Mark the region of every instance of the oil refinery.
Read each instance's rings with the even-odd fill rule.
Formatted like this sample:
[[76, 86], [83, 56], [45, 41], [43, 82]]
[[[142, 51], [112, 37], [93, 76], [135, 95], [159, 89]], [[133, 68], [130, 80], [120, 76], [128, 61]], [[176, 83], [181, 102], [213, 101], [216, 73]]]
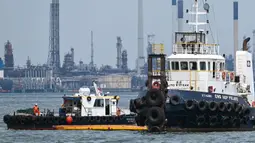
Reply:
[[[98, 68], [94, 63], [94, 50], [93, 31], [91, 31], [91, 61], [87, 64], [83, 61], [79, 61], [79, 63], [74, 63], [75, 48], [71, 47], [69, 52], [64, 55], [63, 65], [61, 64], [60, 57], [60, 51], [61, 49], [60, 44], [59, 28], [60, 24], [59, 20], [60, 10], [59, 0], [52, 0], [50, 7], [50, 20], [49, 25], [50, 29], [49, 38], [49, 46], [47, 62], [42, 65], [33, 65], [32, 60], [28, 57], [25, 67], [19, 67], [15, 66], [14, 53], [11, 41], [4, 42], [4, 60], [0, 59], [0, 92], [76, 92], [81, 86], [92, 86], [92, 82], [96, 81], [100, 88], [101, 88], [105, 91], [136, 91], [141, 89], [145, 83], [147, 75], [147, 58], [144, 53], [143, 10], [143, 0], [138, 0], [138, 29], [137, 50], [136, 69], [132, 70], [128, 68], [128, 51], [124, 47], [121, 36], [116, 36], [116, 68], [109, 65], [104, 65]], [[156, 44], [154, 40], [155, 34], [149, 34], [147, 38], [147, 55], [159, 50], [164, 51], [164, 44]], [[229, 70], [233, 67], [233, 59], [231, 55], [225, 59]], [[178, 15], [178, 22], [182, 23], [182, 15]], [[176, 11], [183, 11], [182, 7], [178, 6]], [[181, 29], [181, 24], [178, 24], [178, 29]], [[182, 0], [178, 0], [178, 4], [183, 2]], [[255, 38], [255, 31], [254, 36]]]

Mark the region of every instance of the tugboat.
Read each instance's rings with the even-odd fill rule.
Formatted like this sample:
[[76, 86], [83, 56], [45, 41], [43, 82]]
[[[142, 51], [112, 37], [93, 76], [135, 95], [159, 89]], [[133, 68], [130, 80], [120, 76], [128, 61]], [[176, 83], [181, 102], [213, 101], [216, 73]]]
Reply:
[[91, 95], [89, 88], [84, 87], [80, 88], [79, 92], [71, 96], [63, 96], [64, 102], [59, 110], [59, 114], [55, 114], [49, 111], [42, 113], [38, 116], [37, 116], [32, 113], [15, 113], [15, 111], [13, 115], [6, 115], [2, 118], [7, 125], [8, 129], [33, 130], [54, 130], [55, 126], [64, 125], [135, 125], [135, 114], [130, 114], [131, 111], [118, 108], [118, 102], [120, 98], [119, 96], [106, 95], [102, 95], [102, 94], [94, 82], [94, 86], [96, 93]]
[[[189, 23], [194, 26], [194, 32], [175, 32], [175, 41], [173, 45], [173, 53], [166, 59], [166, 55], [162, 54], [152, 54], [148, 56], [148, 80], [146, 83], [147, 89], [141, 92], [136, 99], [130, 100], [130, 111], [137, 114], [136, 121], [139, 126], [147, 126], [150, 131], [163, 131], [165, 130], [172, 131], [242, 131], [253, 130], [255, 113], [254, 106], [254, 86], [253, 79], [252, 56], [248, 51], [247, 44], [251, 38], [246, 38], [243, 42], [243, 49], [240, 51], [236, 51], [236, 72], [230, 72], [225, 69], [225, 57], [219, 54], [219, 48], [218, 44], [207, 44], [207, 36], [209, 32], [199, 31], [198, 26], [203, 24], [207, 24], [208, 21], [204, 23], [198, 21], [198, 15], [209, 13], [209, 6], [206, 2], [204, 6], [206, 12], [198, 12], [198, 0], [194, 0], [193, 7], [196, 11], [187, 12], [195, 16], [196, 21]], [[161, 65], [155, 65], [154, 59], [158, 60]], [[166, 70], [166, 65], [168, 65]]]

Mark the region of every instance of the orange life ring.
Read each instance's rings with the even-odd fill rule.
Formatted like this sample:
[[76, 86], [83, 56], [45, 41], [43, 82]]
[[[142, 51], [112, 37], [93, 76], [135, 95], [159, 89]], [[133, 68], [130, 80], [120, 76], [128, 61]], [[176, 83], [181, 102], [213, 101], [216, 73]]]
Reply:
[[121, 112], [121, 111], [117, 106], [117, 110], [116, 115], [119, 116], [120, 116]]
[[152, 84], [152, 88], [155, 89], [159, 89], [160, 87], [160, 83], [157, 81], [156, 81]]
[[252, 107], [255, 107], [255, 101], [252, 102]]
[[231, 71], [230, 76], [231, 81], [235, 80], [234, 79], [234, 73], [232, 72]]
[[226, 73], [224, 72], [222, 72], [222, 78], [224, 81], [226, 77]]

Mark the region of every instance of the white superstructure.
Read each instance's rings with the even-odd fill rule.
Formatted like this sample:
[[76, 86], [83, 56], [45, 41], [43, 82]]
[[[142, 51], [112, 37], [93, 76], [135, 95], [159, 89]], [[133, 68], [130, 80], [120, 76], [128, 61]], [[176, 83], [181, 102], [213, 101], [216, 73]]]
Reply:
[[63, 97], [64, 101], [64, 103], [62, 106], [66, 115], [79, 116], [118, 116], [124, 114], [130, 114], [130, 111], [125, 109], [119, 109], [118, 106], [119, 96], [108, 95], [104, 95], [98, 90], [97, 85], [94, 82], [95, 94], [91, 94], [89, 88], [84, 87], [80, 88], [79, 93], [76, 93], [72, 96], [65, 96]]
[[[216, 43], [208, 43], [207, 36], [210, 33], [204, 29], [199, 28], [203, 26], [205, 27], [209, 22], [207, 19], [206, 22], [199, 22], [199, 16], [206, 15], [209, 11], [209, 6], [206, 2], [204, 5], [204, 11], [199, 12], [198, 0], [194, 0], [193, 11], [185, 11], [194, 17], [191, 18], [195, 21], [185, 21], [193, 27], [192, 32], [175, 32], [175, 40], [173, 46], [173, 52], [167, 59], [168, 69], [167, 76], [169, 88], [170, 89], [188, 90], [204, 92], [209, 92], [222, 94], [239, 95], [247, 96], [249, 102], [254, 101], [254, 86], [253, 81], [252, 58], [251, 53], [248, 52], [248, 50], [236, 51], [236, 73], [225, 70], [225, 57], [219, 54], [219, 45]], [[247, 41], [244, 41], [244, 47], [246, 43], [247, 45]]]

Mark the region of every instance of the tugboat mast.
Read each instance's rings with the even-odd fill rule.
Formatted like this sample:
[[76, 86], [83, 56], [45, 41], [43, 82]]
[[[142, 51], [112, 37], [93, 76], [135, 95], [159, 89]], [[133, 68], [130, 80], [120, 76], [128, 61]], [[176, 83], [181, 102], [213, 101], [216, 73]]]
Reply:
[[[198, 29], [200, 25], [205, 25], [208, 23], [204, 22], [199, 22], [199, 15], [206, 15], [209, 11], [209, 5], [206, 3], [204, 6], [204, 10], [205, 8], [206, 12], [200, 12], [199, 9], [198, 1], [196, 0], [195, 1], [195, 3], [193, 5], [194, 11], [188, 12], [188, 11], [187, 9], [187, 13], [195, 16], [195, 21], [193, 22], [188, 22], [188, 24], [194, 26], [193, 28], [195, 29], [192, 29], [196, 31], [194, 32], [199, 32], [199, 29]], [[201, 30], [203, 30], [202, 28]]]

